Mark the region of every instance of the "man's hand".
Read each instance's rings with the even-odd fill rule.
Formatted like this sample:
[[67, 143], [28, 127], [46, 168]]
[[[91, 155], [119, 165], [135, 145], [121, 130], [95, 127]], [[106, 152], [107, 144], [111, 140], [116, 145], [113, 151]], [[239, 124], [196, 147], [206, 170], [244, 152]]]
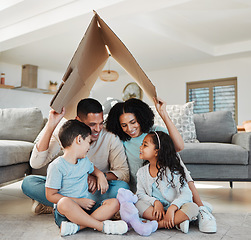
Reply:
[[91, 199], [85, 198], [79, 198], [76, 202], [84, 209], [89, 210], [95, 205], [95, 201]]
[[47, 150], [49, 147], [50, 140], [52, 136], [53, 132], [65, 114], [65, 109], [63, 106], [62, 111], [60, 114], [56, 112], [56, 111], [52, 109], [50, 110], [48, 120], [45, 126], [45, 128], [41, 137], [37, 143], [36, 145], [38, 152], [41, 152]]
[[153, 211], [153, 215], [157, 221], [160, 221], [163, 217], [165, 213], [164, 208], [162, 204], [159, 200], [156, 200], [154, 203]]
[[98, 174], [97, 179], [97, 184], [98, 190], [101, 190], [101, 194], [103, 194], [108, 190], [109, 186], [108, 182], [104, 174], [101, 172], [102, 173]]
[[64, 116], [65, 114], [65, 109], [63, 106], [61, 113], [57, 113], [55, 110], [51, 109], [49, 113], [48, 122], [49, 125], [50, 123], [50, 126], [55, 128]]
[[88, 178], [88, 187], [89, 193], [90, 191], [93, 195], [96, 191], [97, 189], [97, 180], [95, 176], [91, 175], [89, 175]]

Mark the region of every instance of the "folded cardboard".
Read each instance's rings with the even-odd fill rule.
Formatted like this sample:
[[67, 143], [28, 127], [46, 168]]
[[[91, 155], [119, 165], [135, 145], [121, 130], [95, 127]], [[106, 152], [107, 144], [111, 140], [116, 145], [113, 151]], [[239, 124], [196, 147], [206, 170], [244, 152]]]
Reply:
[[124, 44], [100, 17], [95, 11], [94, 16], [91, 21], [86, 32], [77, 49], [63, 77], [63, 81], [51, 102], [51, 107], [59, 114], [64, 106], [66, 110], [65, 117], [68, 119], [76, 117], [76, 108], [79, 101], [84, 98], [88, 97], [92, 88], [105, 65], [109, 57], [109, 53], [133, 78], [143, 90], [150, 99], [156, 96], [156, 91], [154, 86]]

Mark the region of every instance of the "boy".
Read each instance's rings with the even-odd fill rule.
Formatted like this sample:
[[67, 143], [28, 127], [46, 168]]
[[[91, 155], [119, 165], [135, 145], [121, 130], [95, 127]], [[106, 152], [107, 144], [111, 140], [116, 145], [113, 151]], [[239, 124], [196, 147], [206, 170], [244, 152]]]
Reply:
[[89, 197], [91, 194], [88, 190], [88, 186], [87, 182], [88, 174], [94, 175], [97, 179], [98, 190], [101, 190], [101, 193], [105, 193], [109, 186], [104, 174], [92, 164], [86, 156], [90, 146], [91, 136], [91, 129], [83, 123], [77, 120], [68, 120], [61, 128], [59, 132], [59, 138], [64, 149], [64, 153], [63, 156], [59, 157], [49, 165], [48, 170], [46, 184], [46, 196], [49, 201], [54, 203], [55, 208], [54, 215], [56, 224], [60, 226], [61, 236], [71, 235], [86, 227], [93, 228], [108, 234], [122, 234], [126, 233], [128, 229], [127, 224], [123, 221], [112, 221], [106, 220], [111, 218], [119, 209], [119, 204], [117, 199], [113, 198], [105, 200], [101, 206], [92, 213], [89, 212], [96, 202]]

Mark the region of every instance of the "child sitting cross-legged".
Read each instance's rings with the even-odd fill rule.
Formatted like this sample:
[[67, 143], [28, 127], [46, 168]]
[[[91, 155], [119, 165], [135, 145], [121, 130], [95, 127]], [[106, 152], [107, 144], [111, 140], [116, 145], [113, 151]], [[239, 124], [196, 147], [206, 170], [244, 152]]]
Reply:
[[106, 199], [101, 206], [94, 211], [91, 210], [95, 203], [95, 201], [91, 199], [92, 195], [88, 190], [88, 184], [87, 182], [88, 174], [92, 174], [97, 177], [97, 182], [98, 190], [101, 190], [101, 193], [105, 193], [109, 186], [104, 174], [94, 166], [86, 156], [90, 146], [91, 138], [90, 139], [91, 130], [87, 125], [77, 120], [68, 120], [61, 128], [59, 134], [59, 138], [64, 149], [64, 155], [56, 159], [49, 165], [47, 174], [46, 187], [46, 196], [48, 200], [54, 203], [54, 215], [56, 224], [60, 227], [61, 236], [71, 235], [85, 228], [92, 228], [107, 234], [123, 234], [127, 232], [128, 228], [127, 224], [123, 221], [112, 221], [108, 220], [119, 210], [119, 203], [117, 199]]
[[137, 173], [137, 195], [139, 200], [136, 204], [140, 214], [143, 218], [151, 220], [157, 220], [158, 224], [158, 228], [166, 228], [170, 229], [175, 227], [185, 233], [188, 233], [189, 229], [189, 221], [195, 219], [198, 214], [198, 206], [193, 202], [192, 197], [193, 199], [192, 193], [187, 184], [184, 170], [176, 153], [174, 145], [169, 135], [161, 131], [154, 132], [151, 132], [146, 135], [140, 148], [140, 158], [149, 162], [147, 165], [140, 168]]

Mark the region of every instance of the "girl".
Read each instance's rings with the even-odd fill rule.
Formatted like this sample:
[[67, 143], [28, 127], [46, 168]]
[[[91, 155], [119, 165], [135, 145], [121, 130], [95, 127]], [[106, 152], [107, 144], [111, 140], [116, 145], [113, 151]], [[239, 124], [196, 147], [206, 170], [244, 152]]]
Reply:
[[189, 221], [195, 219], [198, 214], [198, 206], [193, 201], [192, 193], [188, 186], [185, 174], [184, 169], [180, 163], [180, 159], [176, 153], [174, 145], [169, 135], [161, 131], [154, 131], [146, 135], [140, 148], [140, 159], [149, 161], [149, 163], [138, 170], [137, 175], [137, 195], [139, 200], [136, 204], [137, 207], [141, 216], [146, 219], [158, 221], [158, 228], [166, 228], [170, 229], [175, 227], [185, 233], [188, 233], [189, 227]]

